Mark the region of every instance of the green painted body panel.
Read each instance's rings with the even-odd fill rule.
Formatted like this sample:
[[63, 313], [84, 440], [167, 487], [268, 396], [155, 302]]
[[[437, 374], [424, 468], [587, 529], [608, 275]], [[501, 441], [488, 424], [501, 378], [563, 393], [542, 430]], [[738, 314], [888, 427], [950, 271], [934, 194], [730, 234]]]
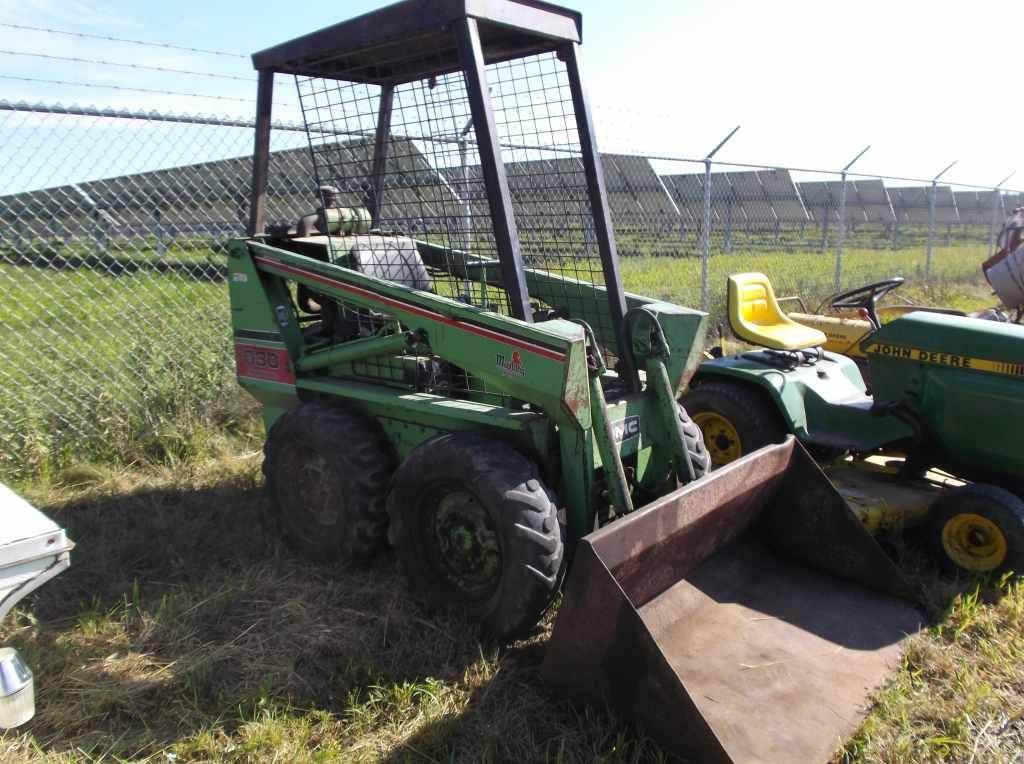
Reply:
[[[603, 346], [617, 349], [618, 343], [607, 317], [607, 292], [604, 287], [536, 268], [527, 268], [524, 272], [530, 297], [563, 312], [573, 319], [585, 321], [592, 329]], [[627, 292], [625, 297], [628, 310], [644, 306], [656, 313], [671, 347], [682, 352], [672, 353], [667, 362], [670, 379], [680, 393], [700, 362], [708, 317], [704, 312], [654, 300]], [[500, 288], [502, 283], [498, 267], [482, 268], [483, 259], [468, 253], [458, 253], [451, 272], [460, 277], [485, 277], [488, 285]], [[444, 248], [417, 240], [417, 247], [427, 263], [445, 263]], [[464, 263], [470, 267], [460, 267]]]
[[882, 342], [910, 346], [936, 352], [982, 358], [1016, 364], [1024, 363], [1024, 325], [923, 311], [907, 314], [889, 322], [861, 342], [861, 349], [865, 351], [871, 343]]
[[1024, 422], [1024, 326], [942, 314], [914, 312], [886, 324], [862, 343], [869, 361], [875, 397], [880, 401], [898, 404], [912, 411], [922, 424], [924, 440], [938, 464], [958, 474], [1011, 486], [1020, 485], [1024, 470], [1024, 450], [1017, 447]]
[[870, 451], [912, 437], [915, 430], [902, 420], [889, 416], [879, 416], [871, 412], [871, 399], [866, 395], [864, 382], [856, 363], [846, 356], [825, 352], [822, 360], [812, 365], [801, 365], [786, 371], [759, 362], [755, 359], [763, 350], [703, 362], [694, 382], [715, 377], [726, 378], [754, 385], [765, 391], [776, 404], [790, 432], [805, 443], [857, 451]]
[[299, 391], [324, 396], [328, 399], [345, 399], [369, 416], [381, 422], [400, 458], [404, 458], [413, 448], [431, 437], [449, 431], [471, 430], [488, 431], [503, 439], [510, 440], [539, 461], [546, 461], [553, 448], [550, 421], [543, 413], [524, 411], [514, 411], [503, 407], [424, 393], [407, 393], [380, 385], [327, 379], [299, 379], [297, 386]]

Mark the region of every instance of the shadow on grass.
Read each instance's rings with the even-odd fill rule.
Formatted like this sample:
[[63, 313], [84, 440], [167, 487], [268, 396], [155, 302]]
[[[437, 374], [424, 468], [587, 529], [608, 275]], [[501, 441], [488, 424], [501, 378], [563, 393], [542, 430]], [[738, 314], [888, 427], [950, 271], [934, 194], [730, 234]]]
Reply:
[[[429, 616], [408, 600], [392, 554], [365, 568], [307, 564], [279, 544], [258, 480], [251, 474], [200, 487], [161, 488], [85, 499], [62, 507], [45, 507], [77, 543], [71, 570], [41, 589], [4, 641], [21, 649], [37, 673], [38, 715], [24, 730], [44, 752], [70, 757], [144, 757], [171, 748], [184, 760], [384, 760], [391, 763], [419, 761], [657, 761], [665, 756], [653, 742], [599, 709], [575, 707], [550, 695], [539, 681], [545, 634], [500, 652], [481, 647], [472, 628], [451, 618]], [[971, 584], [947, 579], [936, 592], [937, 609]]]
[[216, 727], [228, 734], [266, 708], [313, 709], [341, 716], [374, 688], [421, 683], [426, 679], [461, 681], [468, 665], [481, 657], [471, 630], [451, 621], [426, 619], [407, 598], [390, 554], [368, 568], [308, 565], [281, 547], [267, 515], [262, 490], [250, 477], [199, 489], [155, 490], [92, 499], [47, 511], [77, 543], [71, 570], [41, 590], [30, 606], [38, 625], [24, 615], [9, 641], [23, 651], [37, 672], [38, 715], [25, 730], [49, 753], [143, 756]]

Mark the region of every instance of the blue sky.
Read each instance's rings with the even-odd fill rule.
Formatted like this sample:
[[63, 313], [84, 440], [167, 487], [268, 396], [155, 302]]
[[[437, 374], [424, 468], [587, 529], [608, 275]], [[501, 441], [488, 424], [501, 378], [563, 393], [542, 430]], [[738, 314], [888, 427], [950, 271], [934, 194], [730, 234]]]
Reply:
[[[700, 157], [736, 123], [743, 127], [719, 158], [806, 167], [839, 168], [867, 143], [873, 147], [857, 169], [928, 178], [954, 159], [960, 160], [948, 179], [992, 184], [1019, 166], [1015, 186], [1024, 186], [1019, 85], [1023, 59], [1018, 40], [1019, 9], [1008, 1], [976, 0], [968, 5], [911, 0], [861, 0], [857, 3], [803, 0], [698, 2], [578, 0], [569, 3], [584, 14], [584, 58], [603, 148]], [[385, 4], [371, 0], [353, 0], [343, 3], [308, 0], [294, 5], [262, 0], [157, 3], [111, 0], [0, 0], [0, 21], [244, 53], [248, 53]], [[251, 76], [247, 59], [220, 57], [7, 29], [1, 49]], [[0, 55], [0, 74], [180, 91], [238, 99], [252, 98], [253, 83]], [[0, 80], [0, 98], [250, 116], [250, 103]]]

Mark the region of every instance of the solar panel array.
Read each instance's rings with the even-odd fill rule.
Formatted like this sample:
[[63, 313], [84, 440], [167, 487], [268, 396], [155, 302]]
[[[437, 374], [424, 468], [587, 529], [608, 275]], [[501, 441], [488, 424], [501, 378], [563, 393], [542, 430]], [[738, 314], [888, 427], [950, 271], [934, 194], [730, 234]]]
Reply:
[[[21, 216], [44, 221], [47, 235], [70, 237], [92, 235], [99, 227], [113, 235], [150, 235], [156, 230], [168, 236], [198, 234], [220, 237], [242, 233], [247, 219], [251, 157], [238, 157], [0, 196], [0, 221], [10, 228]], [[437, 167], [429, 160], [430, 150], [407, 138], [393, 138], [388, 156], [381, 224], [400, 218], [408, 233], [463, 225], [460, 220], [480, 221], [488, 217], [488, 201], [479, 164], [459, 164], [457, 151], [444, 152], [451, 166]], [[711, 173], [711, 230], [725, 232], [727, 248], [733, 231], [763, 231], [810, 224], [827, 227], [838, 222], [841, 180], [795, 182], [786, 168]], [[602, 153], [606, 187], [613, 221], [623, 236], [662, 238], [700, 231], [703, 223], [704, 173], [660, 173], [646, 156]], [[544, 240], [546, 230], [586, 227], [584, 201], [569, 192], [584, 171], [578, 157], [552, 156], [508, 163], [506, 167], [510, 190], [525, 224], [520, 232], [525, 243]], [[885, 228], [928, 225], [932, 190], [930, 185], [888, 187], [879, 179], [849, 179], [846, 183], [846, 225], [875, 224]], [[273, 151], [270, 170], [268, 222], [290, 223], [317, 205], [308, 147]], [[938, 225], [999, 226], [1008, 211], [1024, 204], [1023, 195], [950, 188], [935, 186], [935, 220]], [[363, 168], [363, 178], [371, 172], [373, 141], [360, 138], [337, 142], [334, 150], [345, 153], [349, 165]], [[341, 202], [349, 207], [366, 204], [367, 189], [354, 182], [341, 188]], [[625, 245], [622, 252], [649, 251]]]
[[[772, 169], [744, 172], [711, 173], [711, 215], [713, 224], [724, 224], [730, 221], [746, 227], [762, 223], [766, 224], [804, 222], [808, 220], [808, 213], [788, 170]], [[681, 212], [688, 221], [698, 225], [703, 216], [704, 174], [670, 174], [663, 177], [665, 186], [673, 196]]]
[[[887, 190], [881, 180], [862, 179], [852, 180], [846, 181], [846, 194], [845, 211], [846, 223], [855, 225], [862, 222], [887, 225], [895, 221], [895, 213]], [[800, 182], [797, 185], [811, 219], [819, 225], [825, 221], [838, 222], [842, 190], [842, 180]]]

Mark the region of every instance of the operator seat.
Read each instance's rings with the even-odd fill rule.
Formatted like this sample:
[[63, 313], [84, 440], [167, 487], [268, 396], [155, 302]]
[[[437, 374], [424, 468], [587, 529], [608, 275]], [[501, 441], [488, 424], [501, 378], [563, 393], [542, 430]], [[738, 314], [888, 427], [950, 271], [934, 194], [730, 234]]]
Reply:
[[735, 336], [747, 342], [773, 350], [795, 351], [818, 347], [826, 343], [827, 336], [819, 330], [799, 324], [788, 317], [780, 308], [768, 277], [760, 273], [742, 273], [728, 277], [728, 307], [730, 324]]
[[351, 267], [371, 276], [395, 282], [414, 289], [432, 291], [432, 282], [414, 240], [408, 237], [398, 235], [358, 234], [347, 239], [350, 249]]

